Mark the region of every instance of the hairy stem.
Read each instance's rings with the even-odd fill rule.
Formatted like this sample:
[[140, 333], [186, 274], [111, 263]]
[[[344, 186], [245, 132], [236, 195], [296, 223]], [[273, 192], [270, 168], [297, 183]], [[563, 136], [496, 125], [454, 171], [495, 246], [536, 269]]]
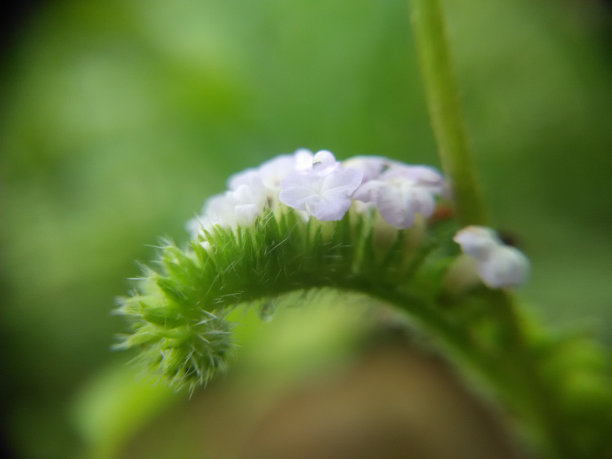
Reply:
[[450, 178], [457, 212], [457, 218], [462, 225], [485, 224], [485, 213], [474, 175], [471, 157], [460, 111], [457, 92], [452, 73], [444, 24], [439, 0], [412, 0], [412, 12], [411, 16], [429, 113], [444, 173]]

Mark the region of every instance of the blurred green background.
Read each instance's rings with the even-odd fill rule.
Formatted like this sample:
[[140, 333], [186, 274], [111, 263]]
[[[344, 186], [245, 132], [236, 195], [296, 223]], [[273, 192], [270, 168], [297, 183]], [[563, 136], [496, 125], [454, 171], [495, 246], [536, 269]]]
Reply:
[[[74, 415], [75, 406], [96, 404], [81, 397], [101, 380], [100, 397], [113, 397], [113, 384], [132, 390], [114, 379], [112, 367], [122, 368], [126, 356], [109, 351], [115, 334], [125, 329], [122, 319], [111, 316], [114, 298], [130, 288], [126, 279], [139, 273], [134, 260], [148, 261], [160, 234], [185, 242], [184, 222], [198, 212], [206, 196], [222, 191], [229, 174], [300, 147], [330, 149], [340, 158], [361, 154], [383, 155], [413, 163], [438, 164], [421, 88], [405, 0], [333, 0], [228, 0], [124, 1], [59, 1], [37, 8], [3, 56], [0, 85], [1, 271], [0, 362], [4, 440], [7, 449], [20, 457], [72, 457], [87, 450], [87, 429], [87, 414]], [[595, 2], [551, 0], [445, 0], [444, 4], [465, 117], [493, 226], [510, 232], [533, 261], [532, 281], [519, 292], [545, 324], [585, 328], [603, 342], [612, 343], [611, 317], [612, 202], [609, 189], [612, 178], [612, 56], [610, 47], [610, 10]], [[323, 340], [301, 336], [301, 363], [321, 362], [347, 344], [332, 338], [339, 328], [352, 337], [372, 319], [364, 305], [356, 318], [352, 308], [313, 312], [312, 324], [334, 329]], [[248, 319], [244, 339], [270, 356], [269, 370], [294, 362], [278, 349], [292, 349], [285, 335]], [[279, 314], [277, 328], [301, 329], [310, 319]], [[143, 404], [170, 403], [173, 398], [160, 388]], [[243, 362], [257, 362], [256, 353], [244, 351]]]

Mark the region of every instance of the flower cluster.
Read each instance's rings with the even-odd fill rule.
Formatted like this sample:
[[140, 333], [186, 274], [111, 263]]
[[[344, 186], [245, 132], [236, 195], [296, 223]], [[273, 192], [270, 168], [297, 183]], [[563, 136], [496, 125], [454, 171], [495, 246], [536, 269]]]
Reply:
[[518, 286], [524, 283], [529, 273], [529, 261], [523, 253], [514, 247], [505, 245], [499, 238], [495, 232], [489, 228], [478, 226], [468, 226], [457, 232], [453, 239], [461, 248], [464, 253], [475, 260], [478, 274], [484, 284], [491, 288], [506, 288]]
[[274, 210], [283, 204], [298, 211], [306, 218], [313, 217], [320, 221], [339, 221], [355, 201], [360, 202], [355, 207], [359, 210], [375, 208], [386, 222], [397, 228], [407, 228], [412, 225], [417, 214], [428, 217], [433, 213], [437, 197], [447, 195], [447, 187], [441, 174], [435, 169], [425, 166], [413, 166], [375, 156], [358, 156], [342, 162], [338, 161], [331, 152], [324, 150], [314, 153], [302, 148], [291, 155], [280, 155], [264, 163], [257, 168], [249, 169], [234, 175], [228, 181], [228, 190], [207, 200], [200, 215], [188, 222], [187, 227], [193, 238], [217, 225], [232, 228], [242, 225], [250, 225], [268, 208]]

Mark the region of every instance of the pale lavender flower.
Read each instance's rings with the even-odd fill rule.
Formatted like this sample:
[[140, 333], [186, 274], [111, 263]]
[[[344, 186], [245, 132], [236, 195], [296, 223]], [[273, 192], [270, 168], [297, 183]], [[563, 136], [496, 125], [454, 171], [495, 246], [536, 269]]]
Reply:
[[493, 289], [516, 287], [522, 285], [527, 279], [530, 267], [529, 261], [525, 255], [517, 249], [510, 246], [500, 245], [491, 250], [486, 258], [482, 260], [477, 260], [477, 271], [484, 284]]
[[238, 173], [232, 175], [229, 179], [227, 183], [230, 190], [236, 189], [240, 185], [245, 184], [258, 192], [260, 189], [264, 189], [268, 196], [274, 198], [278, 193], [280, 187], [280, 183], [286, 176], [295, 171], [303, 171], [312, 169], [314, 155], [308, 149], [299, 149], [293, 154], [285, 154], [277, 156], [263, 163], [258, 168], [250, 168]]
[[427, 218], [433, 213], [435, 206], [435, 199], [431, 192], [424, 188], [413, 184], [409, 181], [397, 180], [391, 181], [389, 180], [382, 183], [376, 192], [375, 203], [376, 207], [385, 221], [393, 226], [397, 228], [404, 229], [412, 226], [417, 213]]
[[259, 170], [255, 168], [250, 168], [232, 175], [227, 181], [228, 189], [231, 190], [236, 190], [242, 185], [246, 185], [253, 191], [257, 193], [264, 193], [264, 185], [262, 180], [261, 175]]
[[514, 247], [504, 245], [492, 229], [479, 226], [468, 226], [457, 233], [453, 239], [461, 246], [462, 251], [476, 261], [476, 270], [483, 283], [491, 288], [507, 288], [521, 285], [526, 281], [530, 267], [529, 261], [523, 253]]
[[238, 225], [245, 226], [251, 225], [257, 217], [261, 215], [264, 209], [265, 203], [265, 194], [262, 189], [258, 189], [245, 185], [241, 185], [234, 190], [227, 192], [227, 198], [231, 205], [224, 210], [224, 212], [231, 211], [233, 216], [233, 220], [227, 212], [224, 216], [228, 222], [227, 226], [234, 227]]
[[342, 167], [340, 162], [337, 161], [332, 153], [326, 150], [322, 150], [317, 152], [312, 159], [312, 164], [310, 168], [304, 167], [302, 170], [306, 172], [310, 169], [315, 173], [320, 176], [325, 176], [329, 174]]
[[366, 156], [351, 159], [347, 163], [363, 171], [365, 177], [362, 184], [353, 195], [354, 199], [375, 206], [385, 221], [394, 227], [402, 229], [412, 226], [417, 215], [428, 217], [434, 212], [436, 196], [443, 194], [445, 183], [441, 174], [433, 168], [425, 166], [411, 166], [383, 158]]
[[295, 170], [299, 171], [308, 170], [312, 168], [313, 160], [314, 156], [310, 150], [301, 148], [303, 149], [297, 149], [293, 156], [295, 161]]
[[280, 155], [263, 163], [259, 168], [260, 177], [267, 190], [274, 193], [278, 193], [281, 181], [291, 173], [295, 171], [305, 171], [312, 168], [313, 160], [313, 156], [312, 152], [306, 149], [298, 149], [293, 155]]
[[361, 183], [363, 175], [359, 170], [343, 168], [341, 164], [335, 160], [333, 154], [327, 151], [320, 151], [312, 158], [312, 165], [310, 169], [306, 168], [292, 172], [281, 182], [280, 187], [279, 199], [282, 203], [298, 210], [304, 211], [322, 221], [331, 221], [340, 220], [351, 205], [351, 195]]
[[372, 180], [363, 184], [355, 193], [354, 198], [360, 201], [374, 204], [384, 220], [391, 225], [401, 230], [412, 226], [417, 213], [427, 218], [433, 213], [435, 206], [435, 199], [433, 194], [426, 188], [416, 185], [413, 181], [400, 178], [383, 180]]
[[252, 224], [258, 216], [262, 214], [266, 203], [263, 188], [255, 188], [251, 187], [245, 183], [239, 184], [235, 182], [236, 188], [219, 195], [213, 196], [206, 201], [201, 215], [191, 220], [187, 224], [187, 228], [191, 233], [193, 238], [200, 234], [205, 230], [209, 230], [216, 225], [223, 227], [234, 228], [238, 226], [247, 226]]
[[296, 169], [296, 160], [294, 155], [280, 155], [261, 164], [258, 170], [262, 182], [266, 189], [272, 192], [277, 192], [280, 186], [280, 182], [288, 175]]
[[387, 158], [378, 156], [358, 156], [347, 159], [343, 163], [344, 167], [360, 170], [363, 174], [363, 182], [365, 183], [371, 180], [376, 179], [393, 165], [398, 163]]
[[387, 180], [397, 178], [403, 178], [412, 182], [417, 186], [425, 188], [435, 195], [443, 195], [446, 188], [446, 183], [443, 176], [434, 167], [419, 165], [406, 165], [396, 163], [392, 165], [380, 175], [380, 180]]
[[502, 243], [494, 230], [486, 227], [470, 225], [457, 232], [453, 239], [456, 243], [460, 245], [463, 252], [472, 257], [478, 259], [483, 259], [487, 257], [490, 251], [491, 251]]

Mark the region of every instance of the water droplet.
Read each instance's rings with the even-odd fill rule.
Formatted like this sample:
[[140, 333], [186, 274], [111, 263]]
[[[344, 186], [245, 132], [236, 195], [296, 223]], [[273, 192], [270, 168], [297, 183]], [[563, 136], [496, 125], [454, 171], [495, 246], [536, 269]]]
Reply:
[[266, 301], [259, 306], [259, 313], [260, 319], [264, 322], [270, 322], [273, 318], [276, 309], [276, 305], [270, 301]]

